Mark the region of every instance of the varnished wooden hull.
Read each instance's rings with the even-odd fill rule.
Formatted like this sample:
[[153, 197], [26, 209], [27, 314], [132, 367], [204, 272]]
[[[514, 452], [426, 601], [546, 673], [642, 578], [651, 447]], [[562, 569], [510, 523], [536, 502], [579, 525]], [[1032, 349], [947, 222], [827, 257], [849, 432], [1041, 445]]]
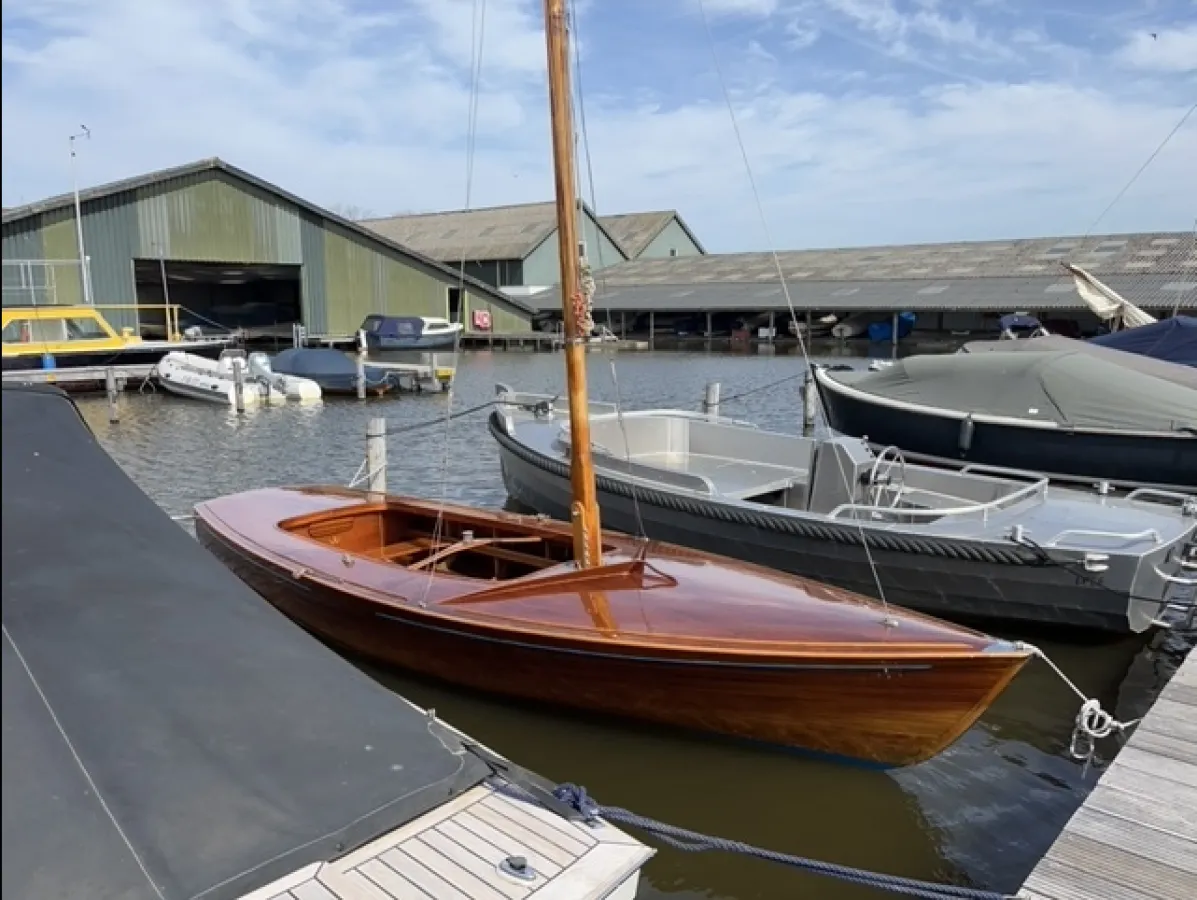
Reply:
[[500, 634], [468, 622], [444, 623], [410, 603], [379, 603], [337, 583], [336, 577], [305, 577], [302, 569], [279, 565], [249, 545], [208, 526], [201, 515], [197, 520], [197, 535], [204, 544], [263, 597], [301, 625], [332, 644], [379, 662], [489, 693], [693, 730], [755, 740], [882, 767], [914, 764], [934, 756], [961, 736], [1017, 673], [1026, 659], [999, 652], [940, 659], [887, 658], [884, 651], [866, 658], [838, 656], [744, 660], [713, 647], [701, 654], [663, 651], [645, 652], [614, 644], [600, 650], [553, 636]]

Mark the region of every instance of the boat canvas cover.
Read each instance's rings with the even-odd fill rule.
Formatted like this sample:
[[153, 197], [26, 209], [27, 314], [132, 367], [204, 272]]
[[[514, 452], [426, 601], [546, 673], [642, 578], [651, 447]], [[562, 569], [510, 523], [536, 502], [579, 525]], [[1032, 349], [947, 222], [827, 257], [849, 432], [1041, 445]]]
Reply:
[[1103, 356], [1078, 350], [1030, 352], [999, 352], [912, 356], [879, 371], [860, 374], [860, 378], [833, 372], [833, 377], [854, 388], [882, 398], [941, 409], [1056, 423], [1061, 426], [1163, 432], [1197, 429], [1197, 389], [1113, 363]]
[[1077, 340], [1060, 335], [1046, 335], [1018, 340], [993, 340], [968, 342], [960, 349], [967, 353], [996, 352], [1030, 352], [1059, 351], [1082, 352], [1104, 358], [1107, 362], [1190, 387], [1197, 391], [1197, 370], [1171, 362], [1095, 343], [1090, 340]]
[[1152, 324], [1121, 330], [1094, 338], [1089, 342], [1095, 345], [1192, 367], [1197, 367], [1197, 317], [1185, 316], [1175, 316]]
[[332, 859], [435, 808], [480, 781], [489, 772], [473, 754], [453, 754], [451, 734], [342, 659], [261, 600], [143, 494], [101, 448], [67, 396], [53, 388], [5, 385], [3, 389], [3, 896], [17, 898], [121, 898], [125, 900], [221, 900], [240, 896], [311, 863]]
[[337, 376], [357, 376], [356, 364], [349, 356], [340, 350], [320, 348], [291, 348], [278, 353], [271, 361], [272, 369], [278, 373], [314, 378]]
[[422, 334], [424, 326], [424, 320], [420, 317], [376, 316], [369, 316], [363, 324], [363, 329], [376, 336], [387, 337], [419, 338]]

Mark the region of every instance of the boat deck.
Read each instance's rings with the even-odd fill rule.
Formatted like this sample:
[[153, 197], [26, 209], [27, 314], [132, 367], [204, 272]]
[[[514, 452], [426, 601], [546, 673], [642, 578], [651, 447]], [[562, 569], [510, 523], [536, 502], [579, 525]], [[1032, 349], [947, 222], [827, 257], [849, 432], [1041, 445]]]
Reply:
[[1191, 652], [1084, 803], [1025, 882], [1019, 897], [1023, 900], [1184, 900], [1193, 897], [1197, 886], [1197, 655]]
[[[796, 480], [803, 481], [808, 473], [804, 469], [736, 458], [694, 453], [660, 452], [636, 453], [632, 458], [634, 463], [654, 467], [682, 476], [690, 476], [696, 484], [683, 486], [729, 497], [743, 499], [785, 488]], [[617, 468], [620, 457], [614, 454]]]
[[[639, 868], [654, 852], [608, 823], [595, 828], [565, 820], [534, 803], [514, 799], [482, 784], [416, 821], [330, 863], [315, 864], [246, 895], [243, 900], [498, 900], [600, 900], [630, 900], [635, 895]], [[500, 869], [508, 857], [522, 857], [534, 877], [525, 881]]]

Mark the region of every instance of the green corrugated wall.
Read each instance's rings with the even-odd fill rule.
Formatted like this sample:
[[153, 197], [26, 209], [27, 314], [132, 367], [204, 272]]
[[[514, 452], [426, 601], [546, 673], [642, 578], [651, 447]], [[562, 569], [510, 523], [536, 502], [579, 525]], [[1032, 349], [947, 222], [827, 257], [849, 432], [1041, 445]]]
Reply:
[[[451, 272], [439, 278], [366, 238], [224, 172], [211, 169], [84, 202], [83, 236], [91, 262], [93, 294], [96, 305], [136, 303], [133, 263], [135, 259], [227, 263], [300, 264], [303, 317], [310, 332], [346, 333], [356, 329], [368, 313], [447, 315], [447, 289], [456, 282]], [[65, 208], [4, 226], [4, 258], [30, 258], [21, 254], [36, 246], [42, 258], [68, 260], [78, 258], [73, 209]], [[471, 301], [491, 307], [496, 331], [525, 331], [530, 317], [500, 307], [487, 297]], [[82, 302], [80, 279], [60, 276], [57, 285], [58, 303]], [[114, 325], [136, 324], [115, 313], [105, 314]]]

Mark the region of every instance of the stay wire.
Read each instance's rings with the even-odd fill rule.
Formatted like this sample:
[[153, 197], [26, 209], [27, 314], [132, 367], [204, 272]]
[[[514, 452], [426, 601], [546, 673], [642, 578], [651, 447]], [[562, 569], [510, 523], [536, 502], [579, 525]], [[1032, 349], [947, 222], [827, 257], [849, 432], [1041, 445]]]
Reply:
[[[714, 68], [729, 115], [768, 247], [792, 321], [797, 324], [797, 315], [781, 261], [774, 242], [733, 103], [719, 59], [713, 33], [704, 0], [698, 0], [698, 6]], [[888, 600], [860, 517], [854, 516], [860, 539], [880, 600], [886, 613], [886, 625], [897, 623], [889, 614]], [[806, 368], [807, 377], [814, 377], [804, 335], [796, 326], [795, 331]], [[855, 497], [855, 491], [843, 467], [843, 460], [837, 455], [837, 463], [843, 484], [850, 497]]]
[[[443, 424], [441, 470], [441, 482], [432, 537], [433, 552], [440, 544], [444, 531], [444, 515], [448, 494], [451, 451], [452, 421], [460, 416], [453, 413], [456, 376], [460, 361], [461, 339], [464, 328], [465, 268], [468, 246], [463, 239], [458, 276], [458, 317], [463, 327], [454, 335], [452, 358], [452, 375], [448, 386]], [[486, 0], [473, 0], [471, 35], [470, 93], [468, 105], [465, 162], [466, 167], [464, 210], [469, 211], [472, 203], [478, 112], [485, 41]], [[420, 603], [425, 603], [434, 583], [435, 567], [429, 566]]]
[[[579, 142], [586, 162], [587, 183], [590, 197], [590, 209], [599, 230], [597, 245], [598, 274], [595, 278], [595, 296], [606, 289], [605, 270], [601, 225], [599, 224], [593, 164], [586, 123], [585, 99], [580, 49], [580, 32], [575, 0], [569, 0], [569, 33], [574, 59], [576, 106], [581, 141], [575, 142], [575, 158], [577, 154]], [[636, 483], [632, 474], [632, 465], [629, 436], [626, 425], [615, 355], [617, 351], [613, 348], [603, 350], [608, 362], [615, 399], [616, 416], [624, 445], [624, 457], [627, 467], [637, 537], [648, 540]], [[607, 333], [613, 333], [610, 307], [606, 307]], [[593, 321], [593, 296], [590, 315]], [[583, 190], [579, 183], [579, 201]], [[583, 210], [582, 223], [586, 221]]]
[[1159, 155], [1197, 109], [1197, 102], [1191, 105], [1180, 119], [1143, 163], [1135, 172], [1130, 179], [1095, 219], [1084, 234], [1084, 238], [1088, 238], [1100, 222], [1131, 188], [1142, 174]]

